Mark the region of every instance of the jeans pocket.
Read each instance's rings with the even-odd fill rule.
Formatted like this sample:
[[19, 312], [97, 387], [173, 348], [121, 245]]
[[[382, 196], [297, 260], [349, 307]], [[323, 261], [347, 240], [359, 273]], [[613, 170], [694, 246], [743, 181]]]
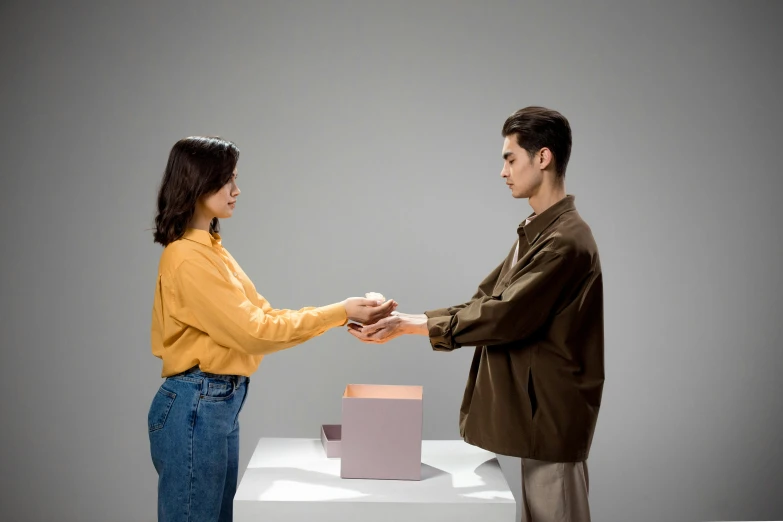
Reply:
[[206, 393], [201, 395], [201, 399], [216, 401], [226, 400], [234, 396], [236, 391], [236, 387], [233, 382], [220, 379], [207, 379], [207, 389]]
[[148, 428], [149, 432], [157, 431], [163, 428], [171, 408], [177, 395], [173, 392], [167, 390], [161, 386], [154, 397], [148, 413]]

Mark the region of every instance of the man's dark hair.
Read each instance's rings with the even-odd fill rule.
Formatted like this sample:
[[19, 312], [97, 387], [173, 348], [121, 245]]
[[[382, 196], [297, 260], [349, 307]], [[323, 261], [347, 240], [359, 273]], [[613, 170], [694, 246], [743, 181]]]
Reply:
[[570, 157], [572, 142], [572, 137], [570, 125], [567, 119], [557, 111], [537, 106], [531, 106], [519, 110], [507, 118], [502, 129], [502, 137], [516, 135], [518, 145], [527, 151], [531, 159], [541, 148], [548, 148], [553, 154], [557, 176], [562, 179], [565, 175], [567, 165]]
[[[214, 194], [230, 181], [239, 158], [239, 150], [233, 142], [216, 137], [193, 136], [180, 140], [172, 148], [159, 190], [155, 220], [154, 241], [164, 246], [182, 237], [195, 211], [197, 201], [202, 197]], [[210, 224], [210, 233], [219, 232], [219, 221], [214, 217]]]

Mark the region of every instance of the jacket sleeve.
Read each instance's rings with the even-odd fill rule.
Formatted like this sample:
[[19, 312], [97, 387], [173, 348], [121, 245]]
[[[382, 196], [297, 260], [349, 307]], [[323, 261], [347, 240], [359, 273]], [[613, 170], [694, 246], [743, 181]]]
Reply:
[[464, 346], [488, 346], [507, 343], [522, 339], [536, 332], [552, 314], [560, 296], [571, 285], [577, 270], [578, 263], [575, 256], [547, 251], [542, 251], [534, 257], [531, 263], [515, 274], [508, 286], [500, 294], [491, 295], [484, 286], [484, 295], [480, 295], [450, 315], [428, 317], [428, 327], [431, 344], [434, 350], [448, 351]]

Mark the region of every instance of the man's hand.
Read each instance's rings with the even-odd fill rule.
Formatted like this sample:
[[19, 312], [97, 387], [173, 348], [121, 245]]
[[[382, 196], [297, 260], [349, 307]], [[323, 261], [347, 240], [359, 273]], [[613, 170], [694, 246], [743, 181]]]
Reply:
[[343, 301], [349, 320], [356, 321], [365, 325], [369, 325], [373, 324], [379, 320], [386, 317], [396, 309], [397, 305], [395, 301], [390, 299], [385, 302], [379, 300], [357, 297], [353, 297]]
[[352, 323], [348, 324], [348, 332], [355, 337], [366, 343], [382, 344], [394, 338], [407, 334], [423, 335], [428, 336], [427, 321], [426, 315], [422, 314], [417, 315], [392, 312], [391, 315], [378, 321], [371, 325], [366, 324], [363, 326]]

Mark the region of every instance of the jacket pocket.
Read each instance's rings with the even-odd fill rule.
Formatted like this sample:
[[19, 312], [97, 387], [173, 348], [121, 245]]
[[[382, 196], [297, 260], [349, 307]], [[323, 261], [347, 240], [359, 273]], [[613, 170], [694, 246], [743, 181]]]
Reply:
[[148, 428], [149, 432], [157, 431], [164, 427], [170, 410], [176, 398], [176, 393], [170, 391], [165, 389], [161, 386], [154, 397], [148, 413]]
[[538, 404], [535, 391], [535, 387], [533, 381], [532, 367], [529, 371], [527, 388], [528, 394], [531, 410], [531, 419], [534, 419], [536, 414], [538, 410]]

